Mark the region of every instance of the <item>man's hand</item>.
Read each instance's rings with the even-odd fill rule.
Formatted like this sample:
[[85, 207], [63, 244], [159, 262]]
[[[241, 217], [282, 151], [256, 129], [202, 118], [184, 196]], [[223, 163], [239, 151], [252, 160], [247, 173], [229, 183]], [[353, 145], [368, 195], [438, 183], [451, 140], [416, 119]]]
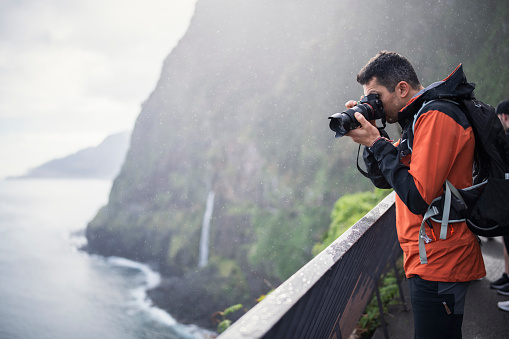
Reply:
[[351, 109], [352, 108], [358, 104], [356, 101], [352, 100], [351, 100], [349, 101], [345, 104], [345, 105], [347, 109]]
[[[345, 135], [351, 138], [355, 142], [361, 144], [369, 148], [380, 136], [380, 132], [373, 123], [366, 120], [364, 116], [360, 113], [356, 112], [355, 117], [362, 126], [358, 128], [350, 131]], [[349, 101], [346, 105], [350, 104], [355, 101]]]

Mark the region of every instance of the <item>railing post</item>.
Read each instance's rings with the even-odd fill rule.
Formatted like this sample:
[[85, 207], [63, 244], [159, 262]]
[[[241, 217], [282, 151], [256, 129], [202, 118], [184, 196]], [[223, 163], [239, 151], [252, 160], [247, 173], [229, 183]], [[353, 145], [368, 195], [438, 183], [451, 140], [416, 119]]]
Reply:
[[399, 274], [396, 263], [396, 259], [394, 258], [393, 258], [392, 263], [394, 271], [395, 276], [396, 278], [399, 291], [400, 299], [402, 303], [404, 311], [407, 312], [408, 310], [405, 300], [403, 292], [401, 285], [401, 280], [399, 276]]
[[385, 320], [383, 305], [381, 299], [379, 289], [379, 282], [377, 282], [377, 285], [375, 290], [380, 314], [381, 327], [383, 328], [384, 336], [386, 339], [390, 339], [389, 338], [388, 332]]

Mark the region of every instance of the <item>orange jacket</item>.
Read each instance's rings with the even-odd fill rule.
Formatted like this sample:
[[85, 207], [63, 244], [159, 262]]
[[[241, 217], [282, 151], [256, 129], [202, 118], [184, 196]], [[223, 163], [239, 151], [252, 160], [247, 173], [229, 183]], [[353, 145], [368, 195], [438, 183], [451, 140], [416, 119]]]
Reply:
[[[425, 280], [449, 282], [461, 282], [474, 280], [482, 277], [486, 274], [480, 246], [475, 236], [464, 223], [456, 223], [448, 228], [446, 240], [439, 239], [440, 225], [432, 222], [433, 228], [426, 226], [426, 233], [433, 240], [425, 245], [428, 263], [420, 264], [418, 241], [422, 217], [431, 201], [443, 193], [443, 184], [447, 178], [455, 187], [462, 189], [472, 185], [472, 170], [475, 141], [472, 129], [459, 107], [453, 103], [441, 100], [429, 103], [422, 112], [418, 113], [423, 101], [417, 99], [426, 93], [427, 89], [422, 91], [400, 111], [399, 120], [403, 128], [402, 141], [394, 145], [382, 139], [366, 150], [364, 156], [368, 170], [376, 186], [383, 188], [392, 187], [396, 193], [396, 224], [399, 241], [404, 253], [404, 267], [407, 277], [418, 275]], [[412, 140], [409, 145], [408, 139]]]

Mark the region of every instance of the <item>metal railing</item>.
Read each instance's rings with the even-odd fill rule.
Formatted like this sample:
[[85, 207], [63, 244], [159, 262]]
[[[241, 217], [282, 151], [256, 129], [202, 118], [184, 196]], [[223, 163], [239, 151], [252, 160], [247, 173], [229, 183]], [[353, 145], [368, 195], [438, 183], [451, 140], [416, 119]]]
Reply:
[[[379, 298], [377, 285], [380, 277], [386, 270], [388, 263], [393, 263], [401, 254], [401, 249], [397, 240], [395, 221], [394, 193], [392, 193], [381, 202], [341, 236], [271, 293], [219, 336], [220, 339], [263, 338], [300, 338], [307, 339], [326, 338], [335, 339], [348, 338], [352, 333], [366, 306], [375, 292]], [[386, 329], [384, 336], [388, 337]]]

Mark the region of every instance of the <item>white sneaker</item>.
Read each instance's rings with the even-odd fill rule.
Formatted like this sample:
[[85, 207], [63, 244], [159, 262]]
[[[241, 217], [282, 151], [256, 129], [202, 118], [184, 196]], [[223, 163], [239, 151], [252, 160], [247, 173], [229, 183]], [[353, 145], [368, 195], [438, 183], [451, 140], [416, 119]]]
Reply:
[[497, 304], [498, 308], [502, 309], [500, 310], [508, 311], [509, 313], [509, 301], [501, 301], [503, 302], [498, 302]]

